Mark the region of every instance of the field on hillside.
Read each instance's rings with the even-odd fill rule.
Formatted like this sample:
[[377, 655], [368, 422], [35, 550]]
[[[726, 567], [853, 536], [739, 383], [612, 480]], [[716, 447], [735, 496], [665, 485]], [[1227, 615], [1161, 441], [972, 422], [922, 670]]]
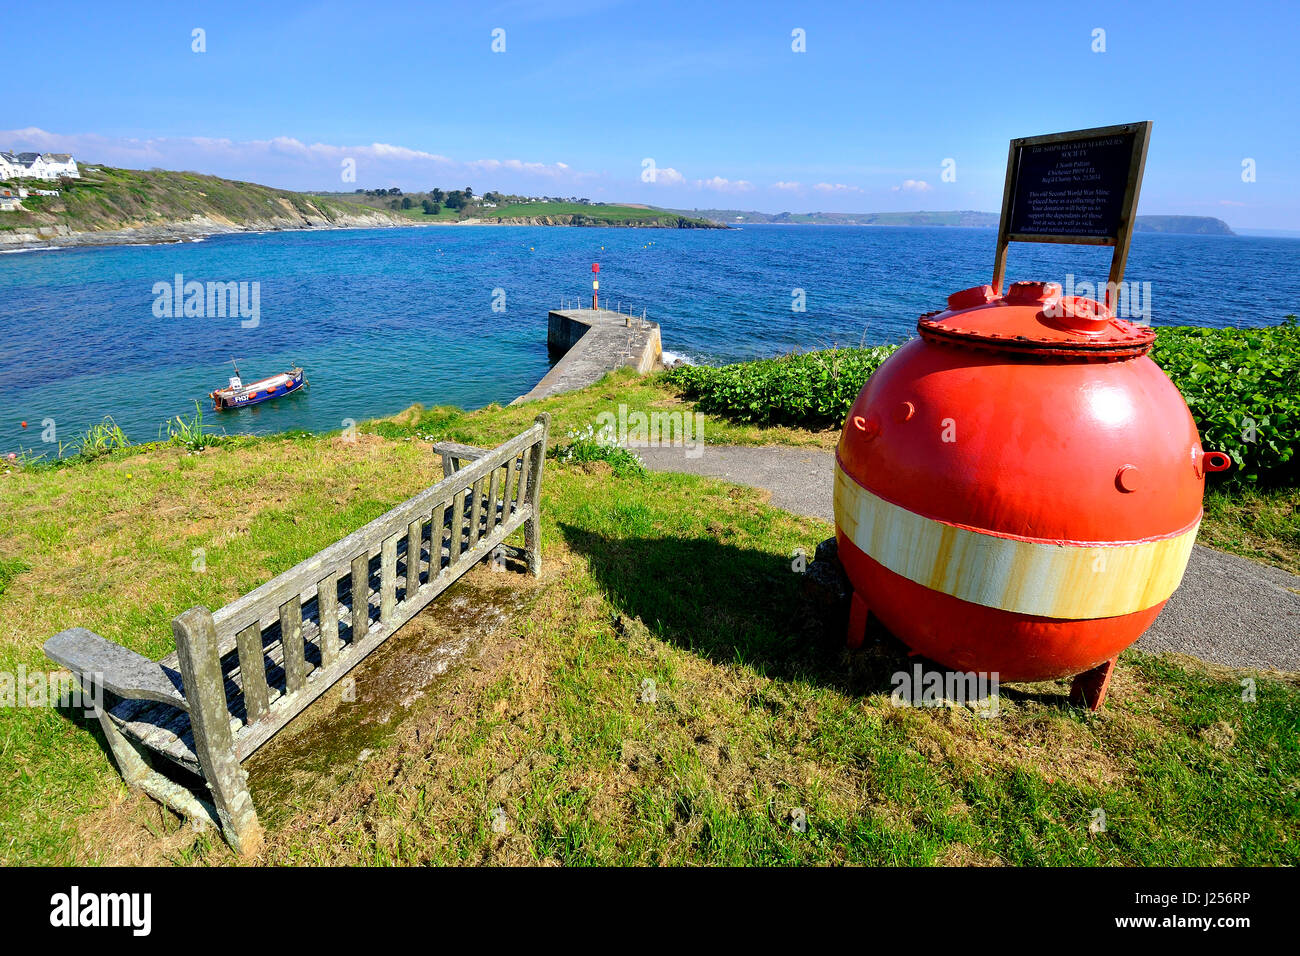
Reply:
[[[543, 479], [543, 578], [478, 570], [355, 670], [359, 702], [349, 705], [336, 687], [249, 762], [251, 792], [269, 832], [261, 863], [814, 864], [1300, 864], [1295, 781], [1300, 773], [1298, 676], [1256, 673], [1257, 700], [1243, 703], [1239, 673], [1179, 657], [1122, 656], [1106, 707], [1095, 715], [1068, 704], [1066, 682], [1003, 686], [993, 718], [960, 706], [912, 708], [891, 705], [891, 675], [912, 666], [905, 650], [881, 633], [858, 652], [846, 652], [838, 628], [823, 626], [791, 559], [831, 534], [830, 525], [769, 507], [764, 493], [697, 476], [646, 473], [623, 453], [591, 448], [583, 436], [601, 410], [692, 411], [663, 381], [618, 375], [584, 391], [521, 407], [419, 410], [361, 427], [362, 434], [224, 440], [198, 451], [181, 443], [123, 448], [53, 467], [11, 467], [0, 474], [0, 672], [45, 671], [40, 642], [62, 628], [80, 624], [157, 659], [171, 649], [169, 619], [196, 602], [219, 607], [440, 477], [431, 439], [496, 444], [549, 410], [555, 449]], [[226, 845], [123, 786], [92, 726], [79, 716], [46, 708], [0, 708], [1, 862], [236, 864]], [[835, 435], [704, 418], [709, 442], [830, 445]], [[468, 627], [479, 635], [461, 665], [419, 682], [427, 657]]]
[[484, 210], [482, 216], [489, 218], [507, 218], [579, 215], [614, 222], [641, 221], [656, 221], [670, 215], [664, 210], [642, 207], [614, 205], [592, 205], [564, 202], [512, 203], [492, 210]]

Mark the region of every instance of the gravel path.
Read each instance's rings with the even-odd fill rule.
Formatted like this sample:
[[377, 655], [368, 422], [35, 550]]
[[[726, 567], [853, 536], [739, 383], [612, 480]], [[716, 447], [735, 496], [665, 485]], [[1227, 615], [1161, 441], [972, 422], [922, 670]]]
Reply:
[[[1182, 583], [1156, 621], [1135, 646], [1150, 652], [1180, 652], [1226, 666], [1300, 671], [1300, 578], [1276, 568], [1196, 545]], [[651, 470], [701, 474], [770, 491], [773, 506], [832, 522], [833, 453], [821, 450], [776, 446], [709, 446], [697, 458], [688, 458], [680, 447], [636, 449]]]

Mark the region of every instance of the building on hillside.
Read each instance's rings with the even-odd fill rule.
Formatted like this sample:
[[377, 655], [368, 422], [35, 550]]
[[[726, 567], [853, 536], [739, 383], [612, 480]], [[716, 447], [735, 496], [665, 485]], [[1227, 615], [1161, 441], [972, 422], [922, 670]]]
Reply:
[[80, 174], [77, 163], [70, 154], [54, 153], [43, 153], [42, 158], [46, 164], [47, 170], [53, 175], [49, 178], [57, 179], [62, 177], [79, 178]]
[[0, 156], [0, 178], [12, 179], [29, 178], [48, 180], [56, 180], [62, 177], [81, 178], [76, 162], [70, 154], [25, 152], [21, 153], [3, 152]]
[[21, 199], [16, 190], [5, 187], [0, 189], [0, 212], [15, 211], [19, 211], [23, 209], [21, 205]]

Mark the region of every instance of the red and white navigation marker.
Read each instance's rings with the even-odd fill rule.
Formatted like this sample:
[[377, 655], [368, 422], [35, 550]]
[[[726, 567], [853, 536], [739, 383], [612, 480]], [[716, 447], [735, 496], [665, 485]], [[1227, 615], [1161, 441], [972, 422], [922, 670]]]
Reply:
[[593, 263], [592, 267], [593, 279], [593, 285], [592, 308], [594, 310], [598, 309], [598, 296], [599, 282], [597, 276], [600, 270], [599, 263]]

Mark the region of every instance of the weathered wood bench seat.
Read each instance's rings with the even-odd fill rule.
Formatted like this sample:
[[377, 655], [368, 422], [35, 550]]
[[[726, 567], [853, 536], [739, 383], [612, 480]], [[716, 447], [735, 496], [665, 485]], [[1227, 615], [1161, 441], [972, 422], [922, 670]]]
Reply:
[[[215, 612], [195, 606], [173, 621], [177, 650], [157, 663], [80, 627], [66, 630], [46, 641], [45, 654], [77, 675], [92, 701], [102, 689], [103, 707], [95, 711], [123, 779], [188, 817], [215, 822], [236, 851], [252, 853], [261, 845], [261, 830], [240, 764], [391, 635], [477, 563], [490, 557], [512, 532], [524, 528], [524, 551], [530, 571], [540, 572], [539, 500], [550, 417], [541, 415], [529, 429], [491, 451], [447, 442], [434, 447], [443, 457], [445, 478], [372, 522]], [[201, 777], [211, 801], [156, 771], [149, 760], [159, 756]]]

